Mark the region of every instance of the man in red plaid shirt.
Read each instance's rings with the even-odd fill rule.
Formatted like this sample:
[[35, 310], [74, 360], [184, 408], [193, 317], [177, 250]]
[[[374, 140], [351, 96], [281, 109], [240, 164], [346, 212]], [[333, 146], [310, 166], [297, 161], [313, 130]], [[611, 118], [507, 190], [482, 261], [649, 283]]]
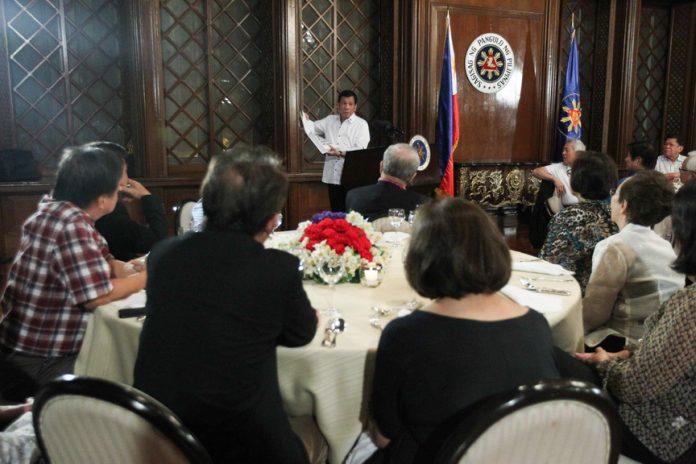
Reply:
[[3, 318], [0, 324], [0, 400], [19, 401], [32, 394], [39, 386], [57, 375], [71, 373], [85, 333], [89, 312], [98, 306], [126, 296], [143, 288], [146, 280], [145, 272], [129, 272], [123, 262], [113, 260], [104, 239], [94, 228], [94, 221], [113, 210], [118, 199], [118, 185], [122, 170], [121, 161], [115, 154], [95, 147], [84, 146], [65, 150], [59, 167], [53, 195], [42, 198], [37, 210], [23, 225], [21, 245], [10, 270], [8, 282], [1, 299]]

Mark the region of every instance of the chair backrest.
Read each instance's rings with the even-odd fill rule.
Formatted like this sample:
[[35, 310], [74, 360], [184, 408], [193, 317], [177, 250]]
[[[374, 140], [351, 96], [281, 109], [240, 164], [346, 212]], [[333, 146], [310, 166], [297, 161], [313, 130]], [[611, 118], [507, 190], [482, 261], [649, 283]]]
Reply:
[[518, 464], [547, 463], [584, 464], [616, 463], [620, 449], [621, 433], [617, 411], [607, 394], [599, 388], [585, 382], [570, 380], [554, 380], [521, 387], [511, 392], [486, 399], [456, 414], [434, 433], [432, 442], [426, 445], [418, 461], [440, 464], [504, 463], [513, 462]]
[[175, 227], [176, 235], [181, 235], [191, 230], [192, 214], [192, 210], [197, 201], [193, 200], [186, 200], [176, 204], [173, 208], [175, 220]]
[[125, 463], [212, 463], [211, 459], [200, 443], [181, 423], [174, 413], [153, 398], [135, 388], [100, 379], [65, 375], [48, 383], [38, 391], [33, 409], [34, 415], [33, 421], [39, 445], [44, 455], [52, 464]]

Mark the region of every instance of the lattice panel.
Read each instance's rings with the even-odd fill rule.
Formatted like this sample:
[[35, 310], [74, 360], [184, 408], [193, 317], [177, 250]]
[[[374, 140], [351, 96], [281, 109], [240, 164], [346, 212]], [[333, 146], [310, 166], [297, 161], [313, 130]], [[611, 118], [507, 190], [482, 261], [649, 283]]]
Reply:
[[254, 143], [266, 142], [260, 134], [265, 80], [263, 75], [271, 72], [261, 46], [263, 29], [261, 19], [270, 2], [246, 0], [211, 0], [205, 1], [163, 0], [160, 13], [163, 58], [167, 154], [169, 165], [188, 165], [205, 163], [214, 154], [239, 142]]
[[[580, 91], [582, 110], [582, 139], [586, 142], [591, 139], [591, 123], [592, 115], [594, 69], [595, 65], [595, 35], [598, 8], [596, 1], [564, 0], [562, 4], [560, 45], [561, 51], [559, 64], [560, 68], [558, 83], [558, 95], [562, 95], [570, 46], [571, 35], [570, 34], [572, 13], [575, 13], [575, 24], [578, 47]], [[605, 56], [605, 52], [598, 55]]]
[[669, 10], [655, 7], [644, 7], [641, 11], [635, 102], [634, 123], [634, 139], [639, 140], [661, 141], [663, 124], [663, 112], [665, 95], [668, 54], [670, 18]]
[[207, 112], [208, 96], [208, 86], [206, 9], [204, 2], [188, 2], [184, 0], [162, 0], [160, 12], [165, 104], [165, 127], [167, 156], [169, 164], [204, 164], [209, 158], [208, 148], [209, 121]]
[[[359, 115], [368, 120], [375, 118], [379, 114], [381, 93], [379, 48], [380, 38], [380, 2], [372, 0], [355, 0], [336, 2], [328, 0], [304, 0], [302, 8], [303, 89], [304, 107], [312, 118], [321, 118], [335, 110], [337, 93], [341, 90], [353, 89], [359, 95], [358, 110]], [[312, 154], [317, 151], [306, 138], [303, 153]]]
[[[586, 145], [595, 149], [602, 147], [602, 142], [604, 123], [604, 116], [605, 88], [607, 80], [607, 66], [603, 65], [606, 61], [602, 62], [598, 62], [593, 70], [594, 74], [592, 89], [592, 98], [588, 100], [590, 107], [595, 109], [591, 116], [588, 126], [590, 128], [588, 137], [584, 137]], [[612, 4], [605, 2], [601, 2], [597, 4], [596, 14], [595, 41], [596, 44], [609, 44], [611, 13]]]
[[263, 31], [259, 18], [259, 1], [221, 1], [212, 1], [212, 54], [210, 58], [211, 66], [211, 104], [214, 109], [214, 120], [216, 148], [229, 148], [239, 141], [257, 142], [259, 138], [256, 125], [262, 112], [262, 103], [259, 97], [262, 84], [261, 73], [269, 71], [262, 66], [263, 51], [258, 45], [259, 35]]
[[665, 107], [667, 110], [665, 116], [664, 134], [679, 134], [685, 137], [688, 129], [682, 126], [688, 99], [687, 79], [688, 73], [683, 72], [690, 60], [689, 53], [689, 40], [685, 40], [689, 35], [692, 27], [693, 15], [685, 14], [676, 9], [673, 20], [673, 28], [672, 37], [683, 39], [673, 40], [670, 55], [670, 66], [678, 72], [670, 72], [668, 85], [669, 90]]
[[122, 75], [120, 44], [121, 37], [118, 16], [119, 0], [101, 0], [25, 1], [7, 0], [2, 3], [6, 22], [4, 26], [8, 42], [8, 51], [17, 147], [32, 150], [44, 173], [49, 174], [55, 170], [60, 152], [65, 146], [101, 139], [124, 143], [128, 137], [123, 115]]

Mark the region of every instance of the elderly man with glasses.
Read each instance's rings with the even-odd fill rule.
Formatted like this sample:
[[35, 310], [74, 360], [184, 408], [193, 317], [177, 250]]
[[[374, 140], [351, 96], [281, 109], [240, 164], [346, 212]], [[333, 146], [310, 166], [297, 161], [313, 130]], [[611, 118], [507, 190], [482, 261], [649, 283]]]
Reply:
[[696, 178], [696, 153], [690, 152], [689, 156], [684, 159], [679, 170], [680, 178], [681, 182], [684, 184]]

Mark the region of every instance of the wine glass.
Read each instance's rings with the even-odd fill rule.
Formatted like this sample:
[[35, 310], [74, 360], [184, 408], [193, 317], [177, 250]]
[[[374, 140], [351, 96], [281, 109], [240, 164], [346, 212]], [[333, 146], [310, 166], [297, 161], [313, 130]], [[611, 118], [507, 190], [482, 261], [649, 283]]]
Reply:
[[388, 215], [390, 223], [395, 230], [398, 231], [402, 224], [405, 218], [405, 213], [404, 209], [400, 208], [393, 208], [388, 210]]
[[273, 228], [273, 232], [274, 232], [282, 225], [283, 219], [283, 214], [281, 213], [277, 213], [276, 216], [276, 220], [275, 224]]
[[341, 315], [339, 310], [334, 305], [334, 288], [344, 275], [345, 271], [343, 264], [338, 257], [328, 257], [317, 265], [317, 272], [320, 277], [330, 288], [329, 307], [321, 312], [321, 313], [330, 318], [338, 317]]

